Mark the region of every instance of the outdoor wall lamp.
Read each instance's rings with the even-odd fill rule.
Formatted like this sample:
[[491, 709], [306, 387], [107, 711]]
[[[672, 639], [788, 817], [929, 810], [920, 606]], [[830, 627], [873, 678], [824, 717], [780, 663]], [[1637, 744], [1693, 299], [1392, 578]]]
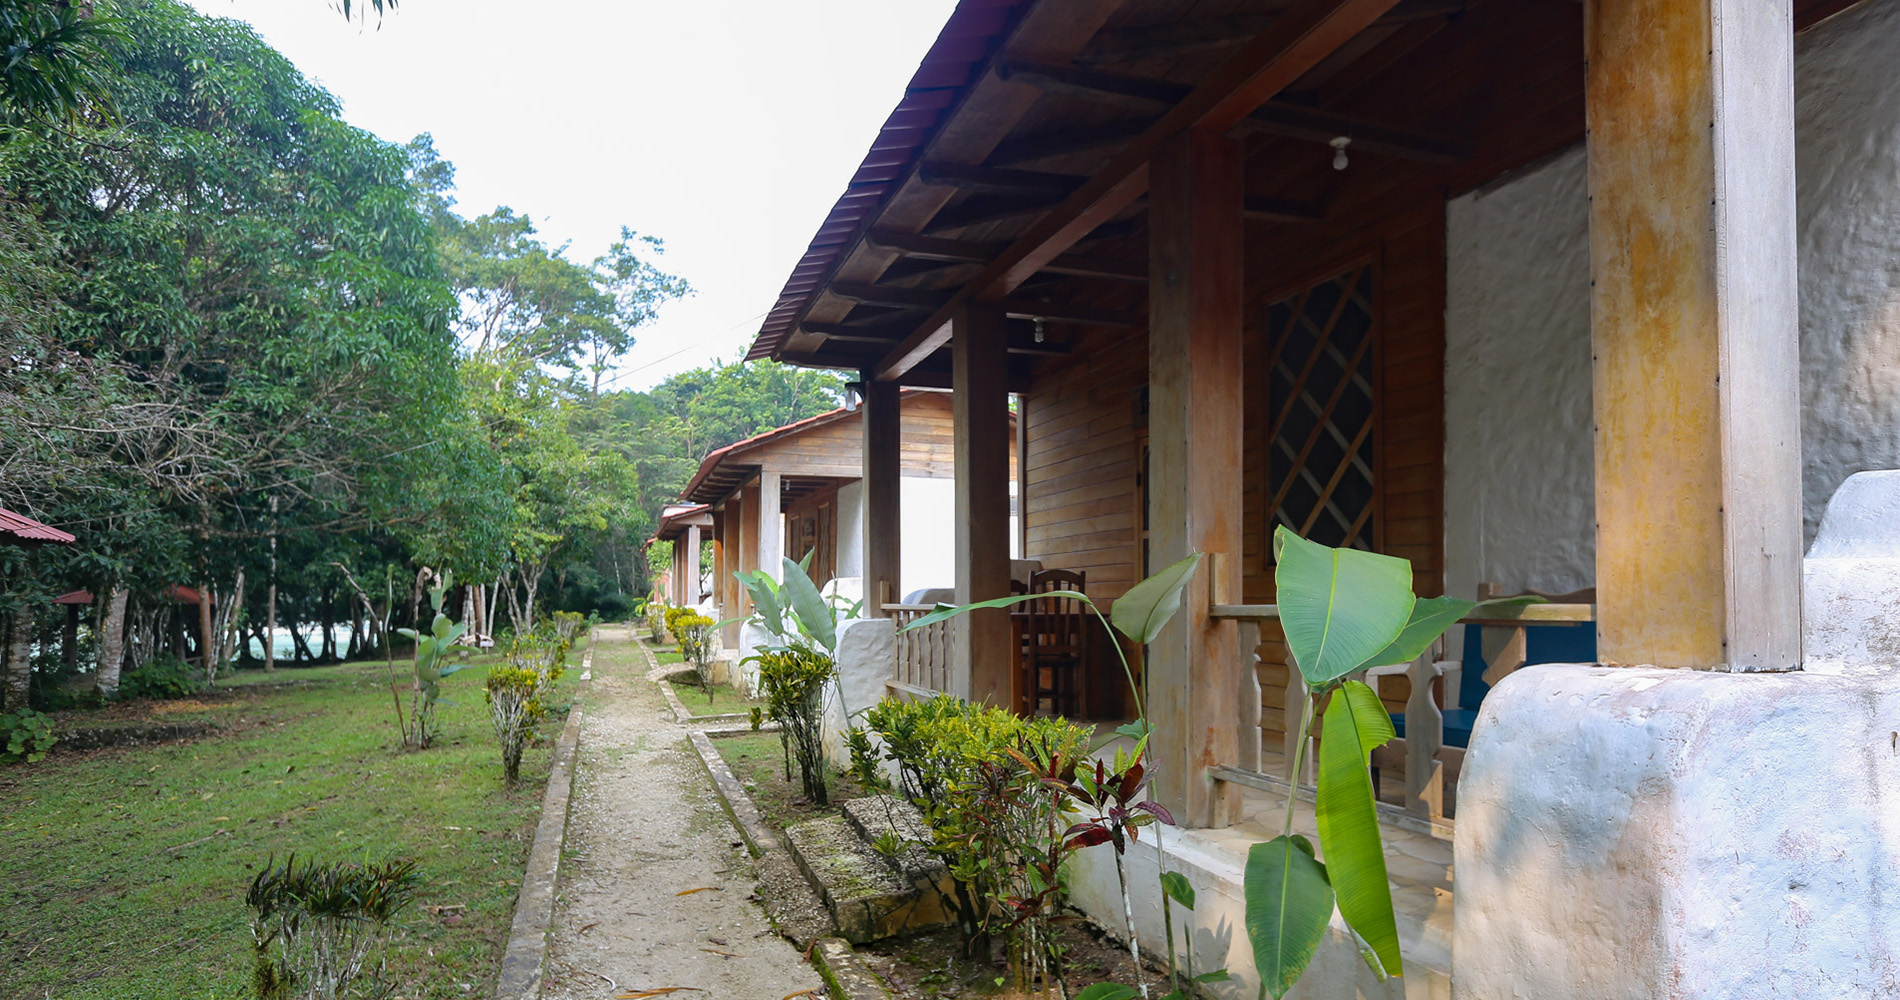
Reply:
[[1333, 170], [1343, 171], [1348, 168], [1349, 161], [1347, 153], [1347, 148], [1352, 140], [1349, 136], [1339, 136], [1330, 140], [1330, 144], [1335, 151], [1332, 161]]
[[844, 407], [847, 412], [855, 412], [858, 408], [862, 395], [864, 384], [860, 381], [845, 382]]

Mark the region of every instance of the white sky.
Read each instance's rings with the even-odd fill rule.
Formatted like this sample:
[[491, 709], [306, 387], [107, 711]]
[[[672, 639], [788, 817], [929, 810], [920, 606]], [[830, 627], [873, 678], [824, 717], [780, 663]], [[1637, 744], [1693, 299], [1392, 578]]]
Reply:
[[343, 102], [346, 120], [394, 142], [430, 131], [440, 152], [457, 167], [458, 209], [471, 217], [503, 203], [530, 214], [550, 245], [571, 241], [570, 259], [587, 262], [604, 250], [622, 224], [666, 240], [665, 266], [699, 290], [644, 329], [611, 384], [621, 388], [648, 388], [673, 372], [740, 355], [950, 12], [955, 0], [572, 0], [558, 4], [517, 0], [406, 0], [380, 24], [346, 23], [329, 0], [188, 0], [202, 13], [242, 19]]

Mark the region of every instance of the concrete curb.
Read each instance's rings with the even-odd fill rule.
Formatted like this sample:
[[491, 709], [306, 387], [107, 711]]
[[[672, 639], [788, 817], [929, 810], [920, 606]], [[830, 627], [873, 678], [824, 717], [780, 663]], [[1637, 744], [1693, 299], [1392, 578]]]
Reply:
[[815, 942], [810, 953], [811, 961], [825, 983], [833, 1000], [891, 1000], [893, 994], [882, 979], [863, 964], [846, 940], [836, 937], [826, 937]]
[[679, 698], [670, 681], [666, 679], [671, 674], [661, 674], [656, 681], [675, 716], [675, 720], [678, 724], [701, 727], [718, 727], [729, 724], [744, 724], [749, 727], [750, 713], [727, 713], [699, 716], [692, 714]]
[[[496, 1000], [537, 1000], [541, 996], [543, 975], [549, 943], [561, 857], [563, 853], [576, 768], [583, 713], [578, 702], [571, 709], [554, 752], [540, 818], [530, 850], [495, 991]], [[583, 678], [591, 675], [594, 645], [591, 641], [581, 663]]]
[[739, 830], [754, 857], [782, 848], [782, 844], [776, 832], [764, 822], [756, 807], [724, 760], [713, 746], [707, 733], [696, 730], [689, 732], [689, 739], [710, 779], [723, 809]]

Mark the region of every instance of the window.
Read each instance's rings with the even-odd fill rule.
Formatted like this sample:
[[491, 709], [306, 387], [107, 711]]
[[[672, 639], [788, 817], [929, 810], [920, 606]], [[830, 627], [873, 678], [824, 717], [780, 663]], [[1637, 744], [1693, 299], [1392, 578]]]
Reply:
[[1374, 445], [1376, 420], [1374, 291], [1371, 265], [1362, 263], [1268, 305], [1266, 318], [1268, 342], [1268, 479], [1267, 530], [1283, 524], [1303, 536], [1328, 545], [1374, 550], [1378, 499]]

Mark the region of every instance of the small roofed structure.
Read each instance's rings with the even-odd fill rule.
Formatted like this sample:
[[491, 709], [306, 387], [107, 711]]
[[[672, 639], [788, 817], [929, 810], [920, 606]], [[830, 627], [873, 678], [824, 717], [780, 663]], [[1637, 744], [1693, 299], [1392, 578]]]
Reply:
[[710, 506], [705, 504], [677, 503], [663, 507], [659, 525], [645, 547], [651, 547], [655, 542], [666, 541], [673, 544], [670, 569], [663, 579], [662, 597], [671, 605], [685, 607], [697, 606], [703, 598], [700, 554], [703, 539], [708, 538], [713, 522]]
[[25, 548], [35, 548], [44, 544], [55, 544], [66, 545], [73, 544], [76, 540], [74, 535], [12, 511], [0, 508], [0, 543]]

